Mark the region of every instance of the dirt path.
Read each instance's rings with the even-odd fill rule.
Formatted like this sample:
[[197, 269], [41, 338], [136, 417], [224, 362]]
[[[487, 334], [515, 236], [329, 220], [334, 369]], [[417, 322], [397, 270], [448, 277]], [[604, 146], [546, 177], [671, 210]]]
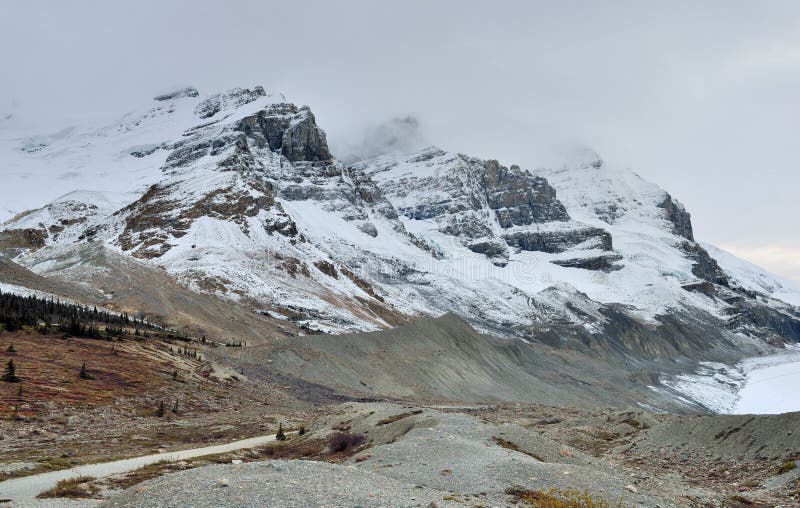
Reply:
[[143, 466], [167, 460], [182, 460], [260, 446], [275, 440], [275, 434], [265, 436], [255, 437], [224, 444], [184, 450], [148, 455], [104, 463], [98, 463], [79, 466], [73, 468], [23, 477], [0, 482], [0, 499], [11, 499], [16, 502], [34, 499], [38, 494], [55, 486], [58, 481], [79, 476], [88, 476], [99, 478], [132, 471]]

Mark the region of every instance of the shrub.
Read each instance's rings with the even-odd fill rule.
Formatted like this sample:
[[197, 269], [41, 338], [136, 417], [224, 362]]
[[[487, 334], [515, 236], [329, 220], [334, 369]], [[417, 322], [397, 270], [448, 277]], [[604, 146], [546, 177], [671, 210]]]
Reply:
[[298, 435], [301, 436], [305, 435], [306, 434], [306, 430], [304, 426], [301, 426], [298, 431]]
[[337, 432], [331, 436], [328, 442], [328, 446], [332, 452], [340, 452], [359, 447], [364, 442], [365, 438], [364, 435], [346, 432]]
[[95, 496], [99, 491], [99, 487], [90, 483], [96, 479], [93, 477], [86, 477], [81, 476], [73, 478], [58, 481], [55, 487], [39, 494], [36, 498], [60, 498], [64, 497], [77, 498], [89, 498]]

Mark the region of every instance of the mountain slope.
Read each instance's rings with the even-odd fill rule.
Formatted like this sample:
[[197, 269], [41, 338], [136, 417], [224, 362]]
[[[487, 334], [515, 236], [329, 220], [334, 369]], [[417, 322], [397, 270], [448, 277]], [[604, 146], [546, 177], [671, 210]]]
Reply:
[[[203, 96], [189, 87], [155, 98], [152, 104], [100, 129], [77, 128], [46, 136], [6, 136], [3, 146], [16, 173], [52, 180], [70, 193], [7, 221], [0, 232], [0, 252], [39, 274], [69, 273], [73, 279], [96, 279], [108, 259], [128, 259], [126, 270], [161, 268], [188, 291], [230, 298], [275, 320], [288, 321], [299, 333], [368, 331], [395, 326], [417, 317], [457, 313], [480, 331], [597, 356], [642, 377], [642, 383], [657, 383], [653, 374], [701, 360], [729, 360], [788, 341], [800, 341], [800, 311], [785, 301], [799, 301], [798, 292], [761, 272], [757, 284], [741, 263], [695, 241], [689, 213], [669, 194], [626, 169], [617, 168], [585, 150], [566, 158], [562, 167], [527, 170], [432, 147], [413, 154], [384, 156], [347, 166], [334, 158], [312, 112], [256, 87]], [[708, 249], [725, 260], [721, 268]]]

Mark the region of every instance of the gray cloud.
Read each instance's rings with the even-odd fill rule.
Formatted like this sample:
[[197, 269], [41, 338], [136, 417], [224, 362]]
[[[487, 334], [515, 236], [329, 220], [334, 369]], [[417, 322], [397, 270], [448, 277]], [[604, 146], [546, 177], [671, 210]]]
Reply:
[[[203, 92], [258, 83], [312, 107], [334, 146], [356, 146], [365, 126], [412, 114], [425, 128], [425, 138], [445, 148], [531, 167], [540, 166], [558, 146], [572, 142], [590, 145], [608, 160], [628, 165], [669, 190], [692, 210], [698, 238], [749, 252], [763, 245], [800, 255], [800, 238], [795, 222], [800, 213], [796, 149], [800, 115], [800, 4], [793, 1], [658, 2], [654, 1], [476, 2], [461, 1], [349, 2], [154, 2], [19, 2], [0, 0], [0, 118], [13, 109], [15, 116], [62, 122], [79, 117], [99, 118], [143, 102], [174, 84], [192, 83]], [[766, 267], [792, 275], [775, 255]]]
[[347, 135], [336, 136], [331, 144], [332, 153], [347, 164], [368, 159], [381, 155], [408, 153], [428, 146], [431, 142], [426, 139], [422, 132], [419, 120], [411, 115], [403, 117], [397, 117], [381, 123], [368, 122], [359, 130], [353, 130]]

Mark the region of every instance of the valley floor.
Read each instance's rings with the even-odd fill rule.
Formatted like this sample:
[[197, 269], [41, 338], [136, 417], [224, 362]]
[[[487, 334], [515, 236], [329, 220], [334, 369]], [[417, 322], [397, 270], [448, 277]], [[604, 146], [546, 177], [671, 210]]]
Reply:
[[[568, 409], [524, 404], [419, 406], [382, 403], [349, 403], [320, 409], [321, 416], [305, 424], [307, 431], [280, 443], [255, 442], [241, 450], [201, 457], [177, 457], [133, 471], [106, 476], [101, 467], [86, 467], [96, 480], [82, 479], [78, 494], [91, 497], [78, 503], [83, 506], [192, 506], [197, 507], [230, 506], [542, 506], [548, 496], [560, 499], [587, 495], [599, 506], [792, 506], [800, 501], [800, 468], [794, 467], [800, 455], [800, 434], [785, 430], [800, 427], [800, 413], [771, 416], [706, 416], [684, 417], [635, 411]], [[11, 506], [61, 506], [61, 500], [19, 498], [9, 502]], [[335, 443], [342, 435], [359, 437], [341, 446]], [[4, 484], [0, 481], [0, 497], [8, 497]]]

